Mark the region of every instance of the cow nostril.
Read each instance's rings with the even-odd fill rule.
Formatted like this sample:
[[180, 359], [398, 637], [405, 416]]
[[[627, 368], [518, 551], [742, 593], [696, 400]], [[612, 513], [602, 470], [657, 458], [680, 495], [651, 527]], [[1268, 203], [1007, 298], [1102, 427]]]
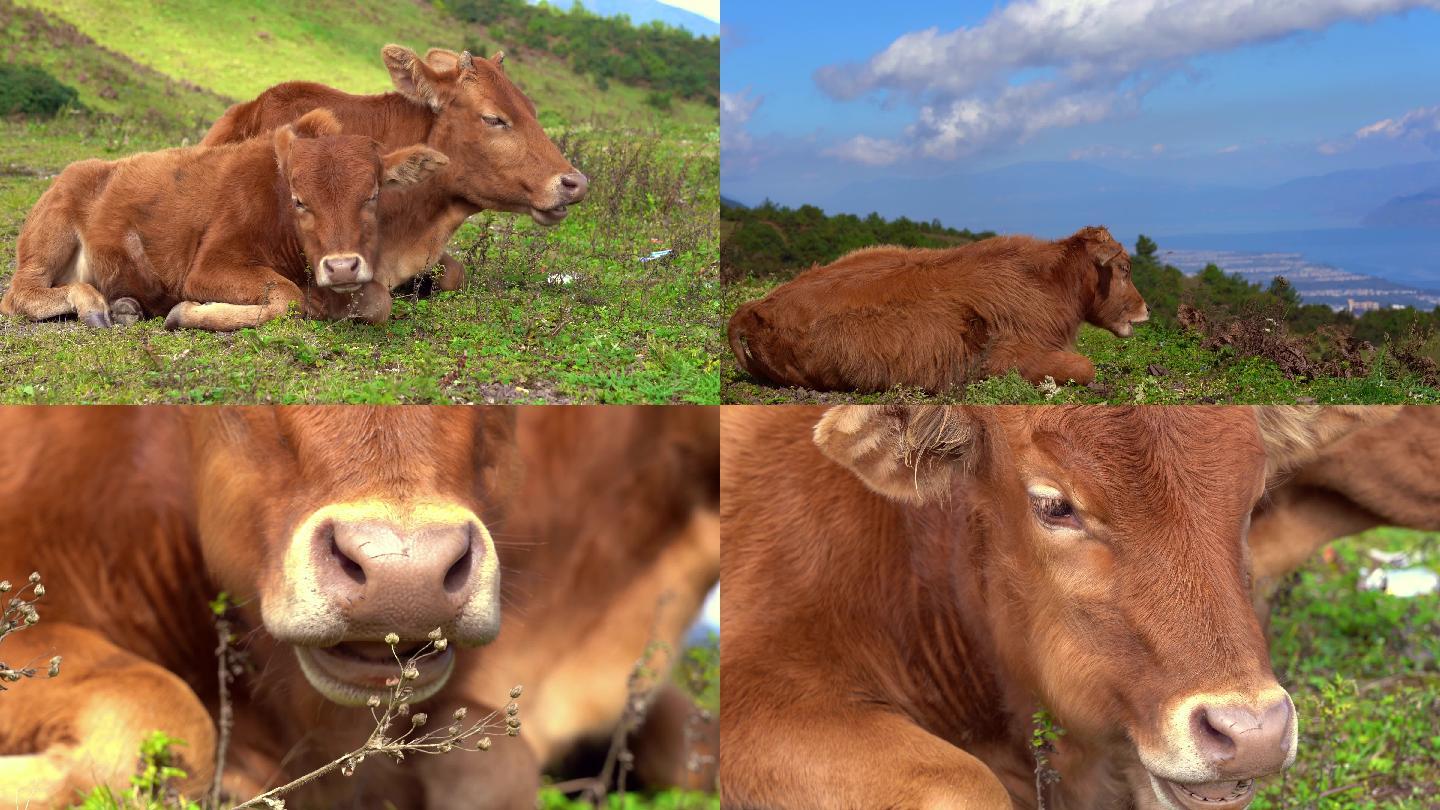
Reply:
[[472, 526], [467, 528], [465, 552], [447, 569], [442, 585], [447, 593], [455, 593], [461, 590], [468, 583], [473, 566], [475, 530]]
[[1235, 743], [1232, 737], [1213, 723], [1208, 708], [1202, 706], [1196, 708], [1192, 716], [1192, 724], [1196, 739], [1200, 746], [1212, 759], [1223, 760], [1233, 758], [1235, 751]]
[[353, 582], [363, 586], [366, 582], [366, 575], [362, 566], [343, 551], [339, 545], [333, 523], [327, 525], [324, 530], [328, 541], [330, 553], [341, 571]]

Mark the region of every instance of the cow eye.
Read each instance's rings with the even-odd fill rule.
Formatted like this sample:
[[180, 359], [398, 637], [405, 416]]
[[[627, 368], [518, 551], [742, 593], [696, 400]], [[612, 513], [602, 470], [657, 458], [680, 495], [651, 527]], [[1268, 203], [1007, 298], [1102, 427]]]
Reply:
[[507, 122], [502, 118], [492, 115], [483, 115], [482, 120], [488, 125], [494, 127], [499, 127], [506, 126]]
[[302, 211], [306, 210], [306, 206], [298, 197], [292, 196], [292, 201], [294, 206], [297, 210]]
[[1037, 517], [1041, 522], [1049, 527], [1075, 529], [1080, 528], [1079, 518], [1075, 511], [1073, 504], [1058, 493], [1053, 495], [1048, 493], [1038, 494], [1031, 492], [1031, 503]]

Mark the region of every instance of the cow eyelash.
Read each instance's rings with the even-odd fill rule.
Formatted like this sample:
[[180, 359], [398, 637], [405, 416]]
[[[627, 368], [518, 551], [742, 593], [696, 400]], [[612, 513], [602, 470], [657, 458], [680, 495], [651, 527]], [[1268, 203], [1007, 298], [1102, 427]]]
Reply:
[[1031, 495], [1032, 505], [1039, 519], [1048, 525], [1075, 524], [1072, 526], [1066, 525], [1067, 528], [1078, 528], [1079, 521], [1072, 504], [1064, 498], [1048, 496], [1037, 496]]
[[481, 118], [487, 125], [501, 127], [509, 125], [504, 119], [497, 116], [485, 115]]

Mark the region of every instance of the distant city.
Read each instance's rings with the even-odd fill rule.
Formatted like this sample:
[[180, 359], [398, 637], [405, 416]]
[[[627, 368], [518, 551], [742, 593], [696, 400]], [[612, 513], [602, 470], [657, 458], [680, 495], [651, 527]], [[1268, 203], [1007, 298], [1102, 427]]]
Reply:
[[1411, 307], [1428, 311], [1440, 305], [1440, 291], [1407, 286], [1369, 275], [1347, 271], [1333, 266], [1310, 262], [1298, 253], [1209, 250], [1162, 250], [1158, 252], [1161, 260], [1188, 274], [1196, 274], [1212, 262], [1227, 273], [1237, 273], [1250, 282], [1267, 286], [1274, 277], [1283, 276], [1297, 291], [1306, 304], [1323, 304], [1335, 309], [1358, 313], [1383, 308]]

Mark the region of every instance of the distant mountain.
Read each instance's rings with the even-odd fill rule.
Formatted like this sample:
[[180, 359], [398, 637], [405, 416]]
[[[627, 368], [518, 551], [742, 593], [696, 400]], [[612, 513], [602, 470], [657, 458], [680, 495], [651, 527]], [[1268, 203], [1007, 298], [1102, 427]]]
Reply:
[[1364, 227], [1433, 228], [1440, 229], [1440, 186], [1417, 194], [1392, 198], [1366, 215], [1362, 221]]
[[[659, 21], [668, 25], [684, 29], [698, 36], [719, 36], [719, 24], [697, 14], [653, 0], [581, 0], [582, 4], [593, 13], [603, 16], [627, 15], [635, 24], [643, 24], [653, 21]], [[555, 0], [549, 4], [563, 10], [570, 7], [569, 1]]]
[[737, 208], [744, 209], [749, 207], [742, 203], [726, 197], [722, 194], [720, 198], [720, 203], [722, 207]]

